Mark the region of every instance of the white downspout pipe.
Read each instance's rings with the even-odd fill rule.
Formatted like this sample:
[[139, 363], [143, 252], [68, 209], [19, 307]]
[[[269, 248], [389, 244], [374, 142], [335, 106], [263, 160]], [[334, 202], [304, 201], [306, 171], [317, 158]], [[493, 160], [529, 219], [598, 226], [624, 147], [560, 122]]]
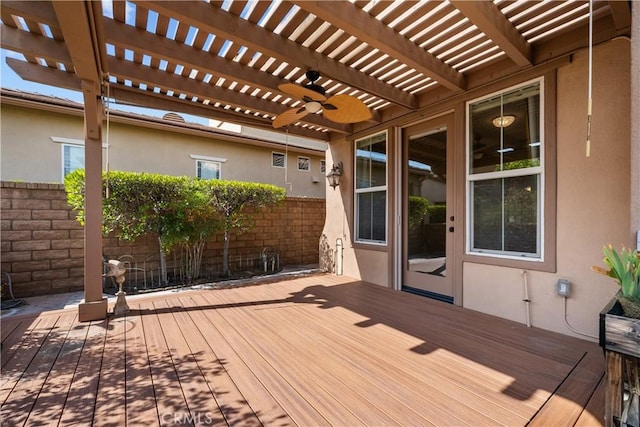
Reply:
[[340, 276], [343, 275], [343, 242], [341, 238], [337, 238], [336, 240], [335, 261], [335, 271], [336, 275]]
[[524, 270], [522, 271], [523, 279], [524, 297], [523, 302], [525, 302], [525, 306], [526, 322], [527, 327], [531, 327], [530, 312], [530, 302], [528, 289], [528, 285], [527, 272]]

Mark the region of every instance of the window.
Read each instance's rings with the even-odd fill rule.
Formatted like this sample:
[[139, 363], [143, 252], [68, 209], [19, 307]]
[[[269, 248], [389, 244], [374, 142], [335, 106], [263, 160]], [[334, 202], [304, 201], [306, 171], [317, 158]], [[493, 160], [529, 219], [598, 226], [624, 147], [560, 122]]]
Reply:
[[298, 156], [298, 170], [301, 171], [310, 171], [310, 159], [307, 157]]
[[228, 162], [226, 158], [214, 157], [195, 154], [191, 154], [188, 156], [196, 161], [196, 176], [201, 179], [221, 179], [221, 171], [222, 163]]
[[70, 173], [75, 170], [80, 168], [84, 168], [85, 164], [85, 151], [83, 145], [75, 145], [63, 144], [62, 147], [63, 175], [63, 179]]
[[541, 97], [544, 83], [541, 79], [501, 93], [468, 103], [468, 165], [467, 172], [468, 194], [468, 234], [467, 251], [472, 254], [543, 261], [543, 241], [542, 218], [544, 195], [544, 177], [543, 104]]
[[215, 162], [203, 160], [196, 160], [196, 166], [197, 172], [196, 174], [198, 178], [203, 179], [220, 179], [221, 175], [221, 165], [219, 162]]
[[360, 242], [384, 244], [386, 240], [387, 183], [387, 137], [386, 132], [356, 141], [355, 170], [355, 207], [356, 241]]
[[285, 154], [282, 153], [272, 152], [272, 165], [273, 167], [284, 168], [285, 166]]
[[320, 173], [325, 174], [326, 172], [326, 162], [325, 160], [321, 160], [320, 163]]

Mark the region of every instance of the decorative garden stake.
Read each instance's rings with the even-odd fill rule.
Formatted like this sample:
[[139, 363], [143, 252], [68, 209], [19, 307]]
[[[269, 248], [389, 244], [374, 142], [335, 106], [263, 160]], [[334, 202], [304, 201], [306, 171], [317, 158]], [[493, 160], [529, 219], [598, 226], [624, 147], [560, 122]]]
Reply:
[[107, 277], [114, 277], [119, 286], [119, 290], [116, 295], [116, 302], [114, 308], [114, 315], [119, 316], [128, 312], [129, 308], [125, 298], [126, 294], [123, 290], [123, 284], [125, 280], [126, 267], [124, 263], [118, 260], [110, 260], [104, 265], [107, 267], [107, 271], [104, 276]]

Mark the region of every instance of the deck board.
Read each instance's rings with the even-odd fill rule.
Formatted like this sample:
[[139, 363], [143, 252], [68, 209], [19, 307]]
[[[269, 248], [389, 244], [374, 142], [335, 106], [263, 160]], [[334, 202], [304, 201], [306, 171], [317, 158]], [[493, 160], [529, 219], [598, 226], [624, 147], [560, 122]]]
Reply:
[[[218, 309], [204, 311], [212, 326], [216, 328], [225, 341], [232, 347], [235, 355], [227, 353], [227, 357], [232, 358], [240, 357], [243, 363], [249, 366], [253, 377], [263, 385], [285, 411], [296, 425], [326, 425], [330, 424], [317, 410], [309, 405], [295, 388], [285, 380], [251, 344], [231, 325], [227, 321]], [[208, 302], [203, 296], [194, 296], [194, 302], [207, 306]]]
[[57, 416], [52, 416], [52, 419], [60, 418], [60, 425], [91, 425], [94, 419], [94, 411], [99, 381], [111, 375], [117, 375], [117, 372], [102, 371], [102, 359], [105, 352], [109, 353], [111, 349], [105, 349], [105, 341], [107, 328], [109, 324], [107, 320], [88, 323], [88, 330], [81, 354], [69, 388], [66, 401], [61, 414]]
[[18, 425], [24, 424], [29, 416], [60, 352], [77, 315], [73, 313], [66, 313], [58, 318], [54, 325], [45, 335], [41, 348], [28, 363], [22, 374], [11, 389], [2, 410], [2, 419], [10, 419]]
[[174, 307], [171, 310], [176, 321], [180, 326], [186, 342], [209, 388], [214, 397], [221, 414], [229, 425], [260, 426], [261, 422], [225, 369], [224, 362], [220, 360], [201, 331], [202, 326], [196, 322], [182, 306]]
[[[575, 424], [589, 402], [594, 389], [595, 391], [603, 378], [603, 373], [598, 369], [602, 364], [602, 355], [591, 352], [585, 354], [572, 372], [562, 383], [555, 392], [548, 402], [532, 420], [530, 426], [546, 426], [552, 423], [558, 423], [564, 425], [571, 425]], [[570, 401], [574, 404], [569, 405], [566, 401]]]
[[[307, 393], [306, 400], [320, 411], [332, 412], [334, 418], [340, 410], [347, 420], [327, 420], [333, 424], [359, 424], [363, 423], [398, 424], [400, 420], [392, 418], [372, 402], [347, 385], [367, 382], [367, 377], [357, 377], [334, 363], [331, 371], [318, 360], [319, 351], [314, 350], [312, 355], [307, 349], [314, 348], [303, 341], [294, 342], [290, 335], [283, 334], [287, 320], [278, 319], [274, 316], [254, 316], [255, 312], [230, 307], [225, 310], [224, 317], [231, 323], [242, 326], [241, 333], [248, 341], [252, 341], [257, 349], [281, 375], [298, 390], [304, 388]], [[266, 343], [280, 341], [280, 350], [292, 356], [282, 360]], [[348, 409], [335, 399], [335, 396], [351, 395]], [[272, 307], [261, 312], [269, 314], [281, 313], [280, 307]], [[300, 379], [311, 383], [305, 387], [294, 384]], [[410, 408], [403, 405], [397, 410], [410, 412]], [[321, 405], [317, 401], [321, 395], [324, 400]], [[420, 417], [414, 414], [413, 422]], [[357, 421], [353, 421], [353, 416], [357, 417]], [[301, 327], [299, 322], [296, 329]]]
[[126, 370], [125, 379], [126, 383], [125, 394], [126, 415], [127, 425], [159, 425], [158, 410], [157, 410], [149, 359], [147, 352], [146, 339], [139, 310], [133, 308], [126, 316], [125, 346]]
[[178, 325], [166, 301], [154, 301], [153, 306], [156, 311], [158, 320], [162, 325], [165, 337], [172, 337], [166, 340], [171, 361], [175, 367], [176, 373], [190, 413], [197, 415], [206, 413], [206, 418], [212, 424], [219, 425], [226, 424], [225, 418], [218, 404], [212, 391], [208, 385], [202, 371], [189, 347], [188, 342], [183, 334], [182, 329], [192, 330], [195, 326], [189, 322]]
[[[225, 400], [221, 401], [225, 406], [243, 420], [252, 418], [247, 411], [251, 409], [262, 425], [279, 425], [283, 426], [295, 424], [288, 413], [284, 412], [280, 404], [262, 382], [258, 381], [252, 370], [257, 370], [255, 366], [250, 367], [232, 345], [228, 338], [223, 335], [212, 321], [212, 316], [197, 308], [206, 301], [193, 296], [179, 298], [189, 316], [197, 326], [203, 338], [211, 349], [215, 357], [215, 361], [212, 367], [214, 375], [208, 377], [218, 392]], [[203, 351], [207, 351], [205, 347]]]
[[39, 426], [50, 425], [57, 425], [58, 419], [64, 406], [74, 373], [75, 373], [86, 338], [89, 329], [89, 325], [79, 324], [76, 318], [62, 346], [59, 356], [55, 361], [30, 414], [28, 414], [27, 425]]
[[603, 376], [598, 386], [590, 398], [588, 403], [583, 410], [575, 425], [577, 427], [585, 427], [596, 426], [604, 423], [605, 403], [606, 374]]
[[127, 362], [125, 352], [125, 345], [126, 341], [125, 334], [127, 323], [125, 318], [114, 318], [109, 321], [105, 339], [105, 348], [109, 349], [108, 353], [104, 355], [102, 362], [101, 371], [105, 372], [109, 372], [109, 375], [103, 375], [99, 383], [96, 399], [95, 414], [95, 419], [99, 420], [106, 425], [125, 425], [126, 421], [125, 398], [124, 387], [126, 383], [126, 368]]
[[212, 290], [196, 290], [129, 300], [130, 312], [125, 316], [83, 324], [77, 323], [75, 310], [62, 310], [33, 317], [11, 319], [3, 333], [2, 404], [3, 425], [118, 425], [245, 425], [249, 426], [334, 425], [412, 425], [507, 426], [528, 425], [581, 426], [601, 424], [604, 414], [603, 355], [595, 343], [556, 334], [431, 300], [342, 277], [327, 275], [312, 275], [267, 284]]
[[[334, 331], [341, 326], [335, 322], [326, 321], [321, 324], [313, 317], [308, 322], [306, 331], [300, 329], [300, 321], [295, 329], [286, 330], [285, 339], [294, 334], [308, 346], [316, 346], [318, 351], [322, 352], [326, 360], [342, 360], [342, 354], [349, 353], [351, 358], [344, 360], [346, 376], [358, 372], [364, 380], [363, 389], [368, 390], [372, 387], [388, 394], [390, 387], [394, 392], [383, 399], [383, 405], [387, 406], [390, 399], [398, 399], [406, 405], [405, 411], [415, 408], [430, 408], [421, 411], [423, 416], [430, 416], [432, 420], [437, 420], [450, 413], [451, 404], [459, 400], [465, 404], [450, 420], [460, 425], [465, 424], [464, 419], [456, 419], [455, 416], [465, 412], [466, 419], [474, 419], [473, 425], [486, 424], [495, 426], [497, 419], [508, 424], [522, 423], [526, 418], [513, 412], [509, 408], [511, 402], [508, 398], [504, 398], [503, 406], [493, 405], [491, 418], [465, 407], [478, 408], [486, 406], [487, 387], [479, 381], [474, 384], [472, 377], [474, 373], [469, 371], [461, 372], [455, 361], [437, 354], [429, 358], [429, 369], [415, 361], [418, 357], [405, 352], [399, 355], [397, 350], [407, 343], [390, 340], [373, 330], [368, 334], [364, 334], [360, 331], [348, 331], [343, 328], [341, 334], [336, 337]], [[389, 347], [381, 349], [372, 354], [370, 349], [383, 339]], [[398, 420], [402, 425], [419, 422], [418, 420]], [[305, 314], [296, 313], [296, 318], [300, 320]], [[378, 331], [387, 334], [381, 327]], [[456, 369], [451, 371], [450, 367], [455, 365]], [[433, 399], [436, 395], [441, 398]], [[390, 365], [389, 361], [396, 361]], [[336, 369], [333, 365], [331, 371]]]

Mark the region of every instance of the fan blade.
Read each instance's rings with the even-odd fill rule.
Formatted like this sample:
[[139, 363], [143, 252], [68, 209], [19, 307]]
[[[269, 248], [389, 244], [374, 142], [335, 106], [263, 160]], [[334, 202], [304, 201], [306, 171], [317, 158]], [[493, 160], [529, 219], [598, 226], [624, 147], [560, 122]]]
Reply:
[[286, 111], [280, 114], [276, 117], [272, 123], [273, 128], [279, 128], [288, 125], [297, 121], [308, 114], [308, 111], [304, 108], [294, 108]]
[[295, 97], [303, 99], [306, 97], [313, 101], [324, 102], [327, 98], [322, 94], [302, 86], [296, 84], [290, 83], [286, 83], [278, 86], [279, 90]]
[[329, 98], [324, 105], [323, 114], [326, 118], [337, 123], [343, 123], [345, 124], [358, 122], [368, 120], [372, 117], [372, 114], [368, 107], [359, 99], [349, 95], [339, 94]]

